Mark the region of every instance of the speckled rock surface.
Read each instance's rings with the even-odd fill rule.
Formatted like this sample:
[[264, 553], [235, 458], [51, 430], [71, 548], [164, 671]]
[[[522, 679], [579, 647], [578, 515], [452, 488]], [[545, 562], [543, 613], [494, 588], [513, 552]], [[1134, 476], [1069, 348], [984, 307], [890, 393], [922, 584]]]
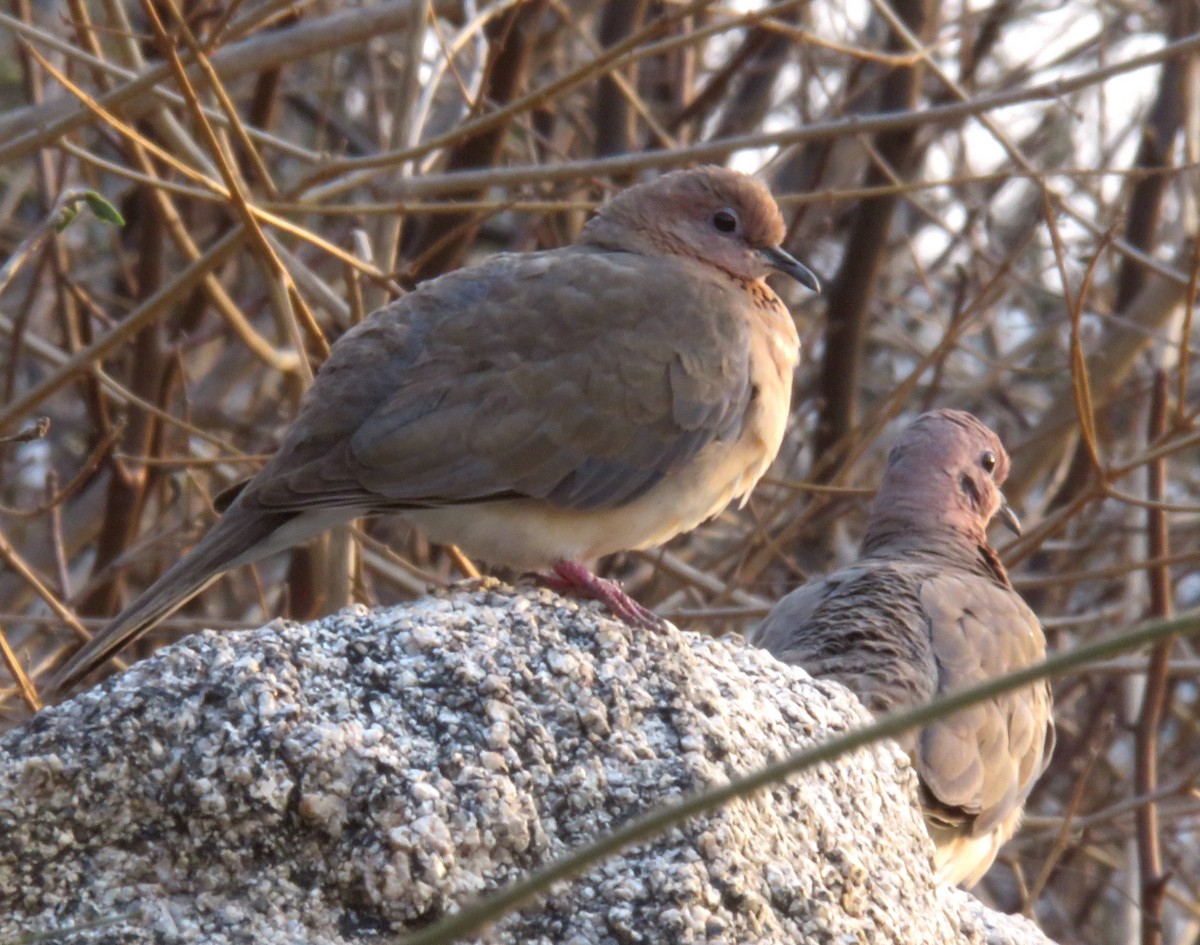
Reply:
[[[363, 943], [430, 922], [452, 905], [508, 882], [636, 814], [865, 720], [862, 710], [840, 686], [819, 683], [740, 642], [677, 632], [641, 633], [545, 591], [497, 588], [466, 592], [374, 614], [350, 611], [310, 626], [275, 623], [253, 632], [196, 635], [0, 739], [0, 943], [37, 931], [73, 928], [60, 942], [250, 943]], [[967, 893], [931, 885], [928, 842], [911, 796], [913, 778], [906, 759], [886, 744], [776, 787], [610, 860], [486, 933], [489, 943], [553, 943], [1046, 943], [1031, 922], [991, 913]]]

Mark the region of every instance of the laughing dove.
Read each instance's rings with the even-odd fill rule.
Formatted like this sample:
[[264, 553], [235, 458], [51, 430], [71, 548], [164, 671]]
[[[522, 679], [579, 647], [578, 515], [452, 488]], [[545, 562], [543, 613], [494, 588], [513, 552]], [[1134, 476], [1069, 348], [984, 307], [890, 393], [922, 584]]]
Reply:
[[199, 544], [68, 661], [50, 686], [58, 690], [85, 675], [230, 569], [260, 559], [359, 516], [402, 512], [437, 542], [452, 544], [485, 561], [527, 570], [551, 568], [559, 585], [572, 585], [601, 598], [627, 619], [646, 615], [614, 585], [590, 574], [578, 560], [657, 545], [721, 512], [731, 500], [746, 497], [780, 449], [800, 343], [789, 312], [764, 279], [777, 269], [819, 292], [815, 275], [779, 247], [785, 231], [780, 212], [766, 188], [745, 175], [718, 167], [672, 173], [624, 191], [603, 206], [571, 247], [548, 251], [494, 256], [481, 264], [433, 279], [370, 317], [339, 339], [316, 377], [276, 454], [240, 493]]
[[[785, 662], [802, 665], [813, 676], [835, 679], [850, 688], [874, 714], [902, 710], [1044, 659], [1045, 641], [1039, 621], [1015, 590], [985, 535], [988, 523], [999, 514], [1015, 531], [1020, 525], [1004, 503], [1000, 488], [1009, 470], [1009, 458], [996, 435], [967, 412], [944, 410], [923, 414], [904, 432], [891, 453], [856, 564], [804, 585], [782, 599], [749, 638]], [[1024, 802], [1049, 761], [1055, 741], [1049, 684], [1041, 681], [938, 720], [902, 742], [918, 773], [925, 821], [936, 848], [934, 866], [940, 881], [975, 885], [1018, 826]]]

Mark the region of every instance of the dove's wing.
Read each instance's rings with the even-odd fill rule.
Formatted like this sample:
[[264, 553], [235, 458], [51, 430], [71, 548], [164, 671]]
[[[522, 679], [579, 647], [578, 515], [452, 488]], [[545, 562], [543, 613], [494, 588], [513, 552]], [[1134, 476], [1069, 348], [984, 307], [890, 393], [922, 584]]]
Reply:
[[[979, 836], [990, 832], [1021, 807], [1048, 762], [1055, 742], [1049, 685], [1042, 681], [968, 708], [928, 725], [922, 732], [917, 758], [918, 770], [940, 820], [962, 822], [968, 833]], [[938, 674], [938, 693], [958, 690], [1042, 660], [1045, 653], [1044, 637], [1036, 616], [1015, 592], [976, 575], [946, 573], [925, 581], [921, 593]]]
[[501, 498], [535, 497], [569, 508], [589, 509], [624, 503], [644, 493], [711, 443], [737, 440], [752, 397], [749, 329], [732, 286], [717, 278], [699, 278], [687, 267], [635, 254], [573, 248], [528, 256], [502, 256], [484, 265], [444, 276], [379, 313], [340, 341], [305, 399], [306, 421], [241, 498], [244, 504], [270, 511], [298, 511], [335, 504], [380, 510], [435, 506]]

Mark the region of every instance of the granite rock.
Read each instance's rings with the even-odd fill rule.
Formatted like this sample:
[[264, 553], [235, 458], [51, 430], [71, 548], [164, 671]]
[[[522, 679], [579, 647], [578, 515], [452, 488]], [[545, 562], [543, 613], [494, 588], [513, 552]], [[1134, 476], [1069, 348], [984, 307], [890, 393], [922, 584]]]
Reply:
[[[52, 929], [66, 943], [350, 943], [402, 935], [649, 810], [868, 720], [860, 704], [837, 683], [819, 682], [736, 639], [636, 630], [547, 591], [491, 585], [439, 596], [385, 611], [350, 610], [306, 626], [276, 621], [255, 631], [195, 634], [72, 701], [47, 709], [0, 740], [0, 943]], [[992, 913], [965, 891], [934, 884], [911, 766], [895, 745], [884, 743], [827, 764], [622, 853], [488, 930], [480, 941], [503, 943], [964, 943], [1030, 945], [1048, 942], [1029, 920]]]

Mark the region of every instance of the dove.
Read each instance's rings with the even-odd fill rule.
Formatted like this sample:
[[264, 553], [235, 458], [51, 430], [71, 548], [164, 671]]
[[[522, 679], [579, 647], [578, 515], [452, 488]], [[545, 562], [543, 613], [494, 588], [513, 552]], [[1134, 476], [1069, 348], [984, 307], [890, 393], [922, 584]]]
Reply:
[[[997, 436], [970, 413], [940, 409], [922, 415], [901, 434], [888, 459], [883, 481], [874, 501], [857, 562], [798, 588], [782, 599], [748, 638], [783, 661], [804, 667], [813, 677], [834, 679], [853, 691], [873, 714], [899, 711], [1042, 660], [1046, 644], [1039, 620], [1014, 589], [985, 532], [994, 516], [1019, 533], [1020, 522], [1007, 506], [1000, 488], [1009, 471], [1009, 458]], [[1017, 828], [1026, 798], [1049, 762], [1055, 741], [1050, 685], [1043, 680], [940, 719], [902, 741], [918, 774], [924, 818], [936, 848], [934, 867], [939, 881], [970, 886], [978, 882]]]
[[777, 204], [762, 184], [734, 170], [701, 166], [627, 188], [602, 205], [571, 246], [538, 252], [494, 255], [477, 265], [440, 275], [371, 315], [335, 342], [274, 455], [240, 492], [198, 544], [68, 660], [49, 685], [58, 692], [97, 667], [232, 568], [251, 563], [357, 517], [401, 512], [437, 543], [452, 544], [482, 561], [528, 571], [549, 570], [548, 582], [601, 599], [622, 619], [653, 624], [653, 616], [579, 562], [584, 559], [655, 546], [704, 522], [750, 492], [779, 450], [787, 420], [800, 342], [790, 312], [764, 279], [776, 270], [819, 292], [818, 277], [779, 246], [786, 231]]

